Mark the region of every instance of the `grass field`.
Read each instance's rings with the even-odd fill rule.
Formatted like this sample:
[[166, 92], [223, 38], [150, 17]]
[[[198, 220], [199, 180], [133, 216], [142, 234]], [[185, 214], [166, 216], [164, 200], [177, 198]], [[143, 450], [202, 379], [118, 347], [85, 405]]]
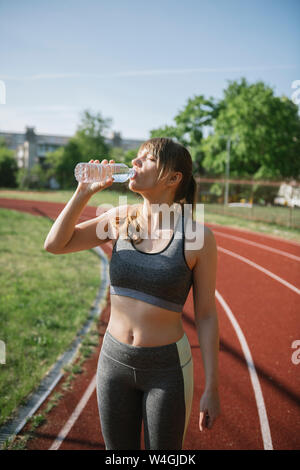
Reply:
[[[4, 189], [0, 189], [0, 198], [26, 199], [27, 200], [36, 200], [52, 202], [56, 202], [67, 203], [75, 192], [75, 190], [61, 191], [60, 190], [47, 192], [41, 191], [19, 191]], [[90, 205], [97, 206], [101, 204], [111, 204], [115, 206], [118, 205], [119, 196], [127, 196], [129, 204], [135, 204], [140, 200], [133, 192], [122, 194], [116, 191], [110, 190], [106, 190], [97, 193], [93, 195], [88, 204]]]
[[270, 223], [300, 230], [300, 208], [297, 207], [293, 208], [278, 206], [260, 206], [255, 204], [251, 207], [227, 207], [225, 211], [222, 205], [218, 204], [205, 204], [210, 213], [215, 213], [232, 217], [245, 218], [243, 219], [253, 220]]
[[0, 364], [0, 426], [12, 412], [40, 382], [46, 373], [61, 354], [69, 347], [75, 336], [87, 319], [89, 311], [93, 304], [100, 286], [100, 262], [98, 256], [91, 250], [59, 256], [51, 254], [44, 250], [43, 243], [53, 223], [47, 219], [16, 211], [0, 209], [0, 340], [4, 341], [6, 346], [6, 364]]
[[266, 223], [258, 221], [252, 220], [248, 220], [243, 218], [224, 216], [220, 214], [211, 213], [206, 210], [205, 213], [205, 223], [209, 224], [210, 223], [223, 225], [228, 227], [239, 228], [269, 235], [282, 238], [286, 240], [294, 241], [300, 244], [300, 231], [293, 228], [283, 227], [279, 225], [270, 223]]

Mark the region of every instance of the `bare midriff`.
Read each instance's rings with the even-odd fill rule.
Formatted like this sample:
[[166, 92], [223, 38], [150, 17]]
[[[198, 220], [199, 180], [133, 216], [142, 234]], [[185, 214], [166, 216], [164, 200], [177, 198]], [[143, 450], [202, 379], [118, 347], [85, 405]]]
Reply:
[[[146, 347], [155, 347], [173, 343], [179, 340], [184, 335], [184, 331], [182, 321], [182, 313], [170, 310], [156, 306], [134, 298], [117, 295], [110, 295], [111, 309], [110, 318], [107, 329], [115, 338], [121, 342], [135, 346]], [[147, 240], [138, 245], [139, 251], [156, 252], [160, 251], [167, 245], [166, 240], [156, 240], [155, 245], [149, 246], [145, 249]], [[193, 269], [195, 262], [195, 252], [185, 250], [185, 259], [190, 269]]]
[[184, 334], [182, 323], [182, 317], [181, 313], [172, 311], [149, 304], [140, 300], [128, 297], [116, 295], [111, 295], [111, 311], [109, 323], [107, 329], [115, 338], [122, 342], [135, 346], [151, 347], [152, 346], [160, 346], [178, 341]]

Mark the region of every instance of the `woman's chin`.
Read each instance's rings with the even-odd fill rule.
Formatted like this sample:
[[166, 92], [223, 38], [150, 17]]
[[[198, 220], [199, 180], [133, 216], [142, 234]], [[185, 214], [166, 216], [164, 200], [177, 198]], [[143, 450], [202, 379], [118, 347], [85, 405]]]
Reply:
[[131, 182], [132, 180], [129, 182], [128, 189], [133, 192], [138, 192], [138, 191], [137, 187], [136, 189], [134, 183], [132, 186]]
[[133, 191], [135, 191], [135, 189], [137, 186], [135, 179], [130, 179], [129, 181], [128, 188]]

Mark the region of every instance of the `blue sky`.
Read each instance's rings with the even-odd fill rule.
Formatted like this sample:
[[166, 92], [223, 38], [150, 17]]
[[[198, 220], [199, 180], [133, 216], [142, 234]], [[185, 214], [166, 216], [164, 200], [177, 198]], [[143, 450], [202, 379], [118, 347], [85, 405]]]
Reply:
[[6, 104], [0, 105], [0, 130], [23, 132], [26, 125], [35, 126], [37, 133], [72, 135], [76, 130], [82, 110], [89, 109], [113, 120], [111, 130], [120, 131], [123, 138], [147, 139], [151, 129], [174, 123], [173, 118], [185, 105], [188, 99], [196, 95], [220, 98], [229, 80], [237, 80], [244, 76], [251, 83], [261, 79], [273, 88], [276, 95], [292, 96], [291, 82], [300, 78], [300, 0], [181, 0], [87, 0], [83, 1], [71, 0], [0, 0], [0, 42], [1, 46], [0, 80], [4, 81], [6, 89]]

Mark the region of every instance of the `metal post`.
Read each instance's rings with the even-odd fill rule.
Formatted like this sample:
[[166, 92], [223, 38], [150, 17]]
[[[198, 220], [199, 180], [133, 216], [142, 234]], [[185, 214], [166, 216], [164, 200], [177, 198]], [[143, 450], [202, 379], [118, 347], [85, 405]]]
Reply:
[[251, 201], [252, 203], [250, 211], [251, 215], [250, 217], [252, 221], [254, 218], [254, 183], [252, 178], [251, 193]]
[[292, 220], [293, 212], [293, 206], [292, 204], [289, 208], [289, 220], [288, 227], [291, 228], [292, 228], [293, 224]]
[[227, 206], [228, 204], [229, 183], [230, 165], [230, 153], [231, 137], [229, 137], [227, 141], [227, 149], [226, 168], [226, 173], [225, 192], [224, 205]]

